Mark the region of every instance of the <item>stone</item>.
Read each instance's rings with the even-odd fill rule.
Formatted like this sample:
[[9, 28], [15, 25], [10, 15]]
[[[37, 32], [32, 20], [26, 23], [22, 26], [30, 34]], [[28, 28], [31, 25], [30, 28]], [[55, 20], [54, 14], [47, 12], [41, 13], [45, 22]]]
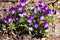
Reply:
[[1, 33], [0, 34], [0, 40], [3, 40], [3, 37]]
[[46, 38], [42, 38], [41, 40], [46, 40]]
[[43, 2], [47, 3], [45, 4], [50, 4], [55, 2], [57, 0], [43, 0]]
[[60, 34], [60, 24], [56, 24], [55, 27], [55, 32], [54, 30], [53, 35], [57, 36], [57, 38]]

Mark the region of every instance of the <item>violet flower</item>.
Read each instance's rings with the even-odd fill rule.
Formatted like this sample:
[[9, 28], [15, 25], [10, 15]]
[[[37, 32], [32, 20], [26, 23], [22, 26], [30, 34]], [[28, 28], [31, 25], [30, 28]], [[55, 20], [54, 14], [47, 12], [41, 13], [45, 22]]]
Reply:
[[32, 21], [34, 19], [34, 15], [32, 14], [29, 16], [31, 19]]
[[34, 24], [35, 29], [36, 28], [38, 28], [38, 23], [36, 21]]
[[37, 17], [41, 20], [44, 20], [45, 19], [43, 15], [41, 14]]
[[48, 9], [46, 10], [45, 11], [46, 15], [47, 14], [51, 12], [51, 11], [52, 10]]
[[42, 7], [42, 5], [38, 5], [39, 9], [43, 8]]
[[40, 1], [38, 2], [41, 4], [38, 5], [40, 9], [44, 12], [48, 7], [47, 6], [44, 2]]
[[32, 14], [26, 18], [27, 22], [30, 22], [31, 24], [32, 20], [34, 20], [34, 15]]
[[27, 5], [26, 4], [26, 0], [20, 0], [20, 4], [23, 6]]
[[25, 16], [23, 14], [19, 14], [20, 18], [21, 17]]
[[34, 13], [36, 13], [37, 10], [35, 9], [30, 10]]
[[4, 23], [7, 23], [8, 22], [7, 18], [5, 18], [3, 19]]
[[26, 10], [22, 10], [22, 13], [25, 17], [27, 15], [27, 11]]
[[56, 10], [52, 10], [52, 11], [56, 16]]
[[19, 20], [20, 18], [20, 16], [18, 15], [16, 15], [16, 20]]
[[49, 25], [48, 22], [45, 21], [41, 24], [45, 27], [43, 28], [48, 28]]
[[24, 16], [22, 12], [19, 12], [19, 16], [22, 17]]
[[12, 15], [8, 15], [7, 18], [8, 22], [14, 21], [13, 20], [13, 19]]
[[29, 26], [28, 29], [31, 31], [33, 31], [33, 27]]
[[22, 5], [18, 5], [17, 7], [19, 11], [20, 10], [21, 12], [22, 8]]
[[37, 10], [41, 10], [39, 6], [36, 6], [36, 8]]
[[36, 5], [37, 10], [43, 10], [41, 11], [45, 10], [43, 6], [42, 8], [42, 5], [38, 5], [37, 7]]
[[44, 7], [46, 4], [44, 2], [40, 1], [39, 0], [40, 6]]
[[45, 12], [46, 9], [47, 11], [48, 7], [46, 5], [40, 9], [44, 12]]
[[3, 10], [6, 12], [9, 12], [10, 10], [11, 9], [7, 8]]
[[51, 10], [50, 9], [46, 9], [48, 10], [45, 10], [45, 14], [48, 16], [52, 16]]
[[26, 18], [27, 22], [31, 23], [32, 21], [33, 20], [29, 17]]
[[11, 10], [12, 13], [15, 13], [16, 11], [16, 7], [12, 7]]

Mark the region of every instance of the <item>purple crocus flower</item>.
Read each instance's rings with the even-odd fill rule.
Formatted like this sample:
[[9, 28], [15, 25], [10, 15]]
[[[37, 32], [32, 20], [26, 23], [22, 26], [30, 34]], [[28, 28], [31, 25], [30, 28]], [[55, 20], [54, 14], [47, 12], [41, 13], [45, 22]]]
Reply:
[[8, 22], [7, 18], [4, 18], [3, 20], [6, 24]]
[[20, 16], [18, 15], [16, 15], [16, 20], [19, 20], [20, 18]]
[[13, 19], [12, 15], [8, 15], [7, 18], [8, 22], [14, 21], [13, 20]]
[[20, 10], [21, 12], [22, 8], [22, 5], [18, 5], [17, 7], [19, 11]]
[[34, 22], [34, 27], [37, 28], [38, 28], [38, 23], [36, 22]]
[[16, 11], [16, 7], [12, 7], [11, 10], [12, 13], [15, 13]]
[[27, 11], [26, 10], [22, 10], [22, 13], [25, 17], [27, 15]]
[[43, 15], [41, 14], [37, 17], [41, 20], [44, 20], [45, 19]]
[[27, 5], [26, 4], [26, 0], [20, 0], [20, 4], [23, 6]]
[[45, 21], [41, 24], [45, 27], [43, 28], [47, 28], [49, 25], [47, 24], [49, 23]]

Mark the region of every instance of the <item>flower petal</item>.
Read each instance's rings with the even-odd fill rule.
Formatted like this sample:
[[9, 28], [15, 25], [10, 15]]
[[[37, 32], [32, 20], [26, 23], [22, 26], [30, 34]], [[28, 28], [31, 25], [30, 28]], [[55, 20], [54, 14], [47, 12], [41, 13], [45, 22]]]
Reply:
[[15, 8], [17, 7], [12, 7], [11, 10], [12, 13], [15, 13], [17, 9]]
[[10, 10], [11, 9], [7, 8], [3, 10], [6, 12], [9, 12]]
[[3, 20], [6, 24], [8, 22], [7, 18], [4, 18]]
[[18, 5], [17, 7], [19, 11], [20, 10], [21, 12], [22, 8], [22, 5]]
[[18, 15], [16, 15], [16, 20], [19, 20], [20, 18], [20, 16]]
[[23, 6], [27, 5], [26, 4], [26, 0], [20, 0], [20, 4]]
[[32, 21], [30, 17], [28, 17], [26, 18], [27, 22], [31, 23]]
[[43, 15], [41, 14], [38, 16], [40, 20], [44, 20], [45, 19]]
[[36, 28], [38, 28], [38, 23], [36, 21], [34, 24], [35, 29]]
[[41, 24], [45, 27], [43, 28], [47, 28], [49, 25], [47, 24], [49, 23], [45, 21]]
[[26, 10], [22, 10], [22, 13], [25, 17], [27, 15], [27, 11]]
[[13, 21], [13, 17], [10, 15], [7, 16], [8, 22], [9, 22]]
[[28, 27], [30, 31], [33, 31], [33, 27], [30, 26]]

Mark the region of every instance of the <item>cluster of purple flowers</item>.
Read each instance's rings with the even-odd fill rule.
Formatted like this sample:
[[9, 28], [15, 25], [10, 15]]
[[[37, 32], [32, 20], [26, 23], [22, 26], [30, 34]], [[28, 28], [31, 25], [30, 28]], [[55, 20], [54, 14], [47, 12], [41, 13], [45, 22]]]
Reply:
[[[20, 20], [20, 18], [25, 17], [25, 21], [29, 23], [26, 24], [31, 23], [29, 24], [33, 23], [33, 26], [36, 28], [38, 28], [40, 24], [38, 23], [40, 22], [34, 21], [36, 22], [32, 22], [35, 20], [35, 16], [34, 15], [38, 10], [44, 12], [45, 15], [49, 17], [53, 15], [51, 14], [56, 14], [56, 11], [54, 10], [50, 10], [44, 2], [40, 1], [39, 2], [38, 6], [34, 7], [36, 8], [31, 9], [32, 12], [33, 13], [28, 16], [27, 15], [29, 14], [26, 9], [23, 9], [23, 6], [26, 6], [26, 0], [20, 0], [20, 5], [18, 5], [15, 7], [9, 8], [11, 9], [8, 8], [4, 9], [4, 11], [13, 13], [13, 15], [17, 12], [15, 11], [18, 11], [18, 14], [16, 14], [16, 19], [15, 17], [16, 20]], [[46, 28], [49, 26], [49, 22], [45, 21], [43, 20], [45, 20], [45, 16], [41, 13], [42, 14], [38, 13], [40, 14], [36, 13], [39, 14], [37, 16], [37, 18], [38, 16], [37, 21], [38, 19], [43, 21], [42, 24], [43, 27]], [[6, 23], [14, 21], [14, 18], [12, 15], [8, 15], [7, 18], [4, 18], [4, 22]], [[33, 27], [31, 26], [32, 27], [28, 26], [29, 28], [29, 30], [33, 30]]]

